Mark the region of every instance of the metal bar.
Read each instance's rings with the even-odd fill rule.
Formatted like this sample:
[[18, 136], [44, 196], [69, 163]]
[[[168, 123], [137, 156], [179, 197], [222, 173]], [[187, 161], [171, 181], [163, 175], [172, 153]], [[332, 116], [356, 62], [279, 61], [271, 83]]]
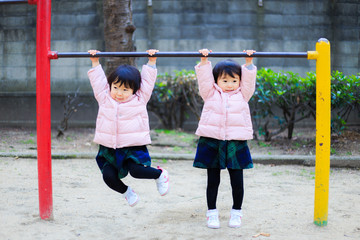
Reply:
[[321, 38], [316, 44], [316, 51], [318, 52], [318, 56], [316, 64], [316, 144], [315, 180], [314, 220], [314, 223], [319, 226], [326, 226], [328, 218], [329, 192], [330, 162], [331, 129], [331, 62], [330, 43], [327, 39]]
[[52, 182], [51, 153], [51, 102], [50, 71], [50, 60], [48, 57], [48, 52], [50, 51], [51, 37], [51, 0], [38, 0], [37, 5], [37, 19], [36, 52], [36, 92], [37, 122], [37, 142], [38, 164], [39, 208], [41, 219], [53, 219], [53, 214]]
[[[308, 58], [308, 52], [257, 52], [252, 55], [252, 57], [282, 58]], [[148, 52], [101, 52], [96, 54], [97, 57], [149, 57]], [[51, 52], [51, 57], [49, 54], [50, 59], [65, 58], [76, 58], [89, 57], [93, 56], [86, 52]], [[152, 56], [157, 57], [202, 57], [202, 54], [198, 52], [159, 52]], [[229, 57], [233, 58], [238, 57], [248, 57], [247, 53], [241, 52], [213, 52], [209, 53], [208, 57]]]
[[4, 0], [2, 1], [0, 0], [0, 5], [3, 4], [28, 4], [28, 0]]

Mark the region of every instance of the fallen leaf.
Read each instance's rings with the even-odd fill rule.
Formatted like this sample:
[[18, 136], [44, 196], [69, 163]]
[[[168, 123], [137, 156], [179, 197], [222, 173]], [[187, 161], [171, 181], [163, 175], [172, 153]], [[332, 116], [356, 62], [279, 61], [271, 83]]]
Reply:
[[260, 236], [270, 237], [270, 233], [258, 233], [258, 234], [251, 236], [254, 238], [256, 238]]

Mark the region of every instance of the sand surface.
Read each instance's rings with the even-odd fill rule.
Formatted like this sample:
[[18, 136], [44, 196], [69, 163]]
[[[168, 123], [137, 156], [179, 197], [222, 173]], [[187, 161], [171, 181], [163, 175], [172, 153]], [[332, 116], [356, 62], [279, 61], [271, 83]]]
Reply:
[[[27, 239], [32, 240], [105, 239], [266, 239], [286, 240], [323, 239], [360, 239], [360, 171], [352, 169], [331, 169], [330, 181], [328, 223], [327, 227], [319, 227], [313, 224], [314, 212], [314, 167], [255, 165], [255, 168], [244, 172], [245, 182], [245, 196], [243, 206], [243, 224], [241, 228], [233, 229], [227, 226], [232, 201], [228, 173], [223, 170], [217, 205], [220, 213], [221, 228], [216, 230], [207, 228], [205, 219], [206, 205], [205, 193], [206, 183], [206, 171], [192, 167], [192, 161], [180, 161], [154, 162], [153, 165], [160, 165], [170, 172], [171, 193], [163, 197], [158, 194], [154, 180], [138, 180], [129, 176], [124, 179], [140, 196], [140, 201], [134, 208], [130, 207], [121, 195], [109, 189], [103, 182], [95, 161], [91, 159], [53, 160], [52, 166], [53, 184], [54, 219], [50, 221], [41, 220], [39, 216], [37, 169], [37, 159], [23, 159], [1, 158], [0, 166], [0, 240]], [[269, 233], [270, 237], [261, 236], [254, 238], [252, 236], [261, 232]]]

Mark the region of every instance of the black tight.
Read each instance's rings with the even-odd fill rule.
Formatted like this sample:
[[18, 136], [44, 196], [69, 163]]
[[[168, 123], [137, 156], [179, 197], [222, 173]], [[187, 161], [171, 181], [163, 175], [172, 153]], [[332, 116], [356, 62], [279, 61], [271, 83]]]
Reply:
[[[230, 180], [232, 188], [233, 204], [232, 208], [239, 210], [241, 209], [244, 194], [243, 177], [243, 170], [228, 169], [230, 177]], [[216, 209], [216, 201], [218, 192], [218, 188], [220, 184], [220, 175], [221, 169], [209, 168], [211, 169], [207, 169], [207, 177], [208, 175], [207, 184], [207, 188], [206, 193], [207, 199], [208, 209]]]
[[102, 172], [104, 181], [108, 186], [109, 187], [115, 191], [116, 191], [123, 194], [124, 193], [126, 192], [127, 188], [127, 187], [118, 177], [118, 173], [117, 169], [113, 166], [109, 164], [105, 165]]
[[[128, 187], [118, 178], [118, 173], [117, 169], [113, 166], [109, 164], [108, 164], [104, 166], [102, 171], [103, 177], [104, 182], [112, 189], [120, 193], [125, 193]], [[146, 167], [142, 165], [138, 164], [135, 163], [131, 161], [127, 161], [127, 166], [129, 170], [130, 175], [135, 178], [144, 179], [155, 179], [159, 178], [162, 172], [161, 170], [150, 167]]]

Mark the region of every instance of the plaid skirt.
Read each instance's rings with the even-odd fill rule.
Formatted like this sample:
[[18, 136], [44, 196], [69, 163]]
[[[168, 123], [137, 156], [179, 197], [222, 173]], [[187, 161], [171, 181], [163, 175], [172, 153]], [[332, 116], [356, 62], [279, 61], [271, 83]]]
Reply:
[[203, 168], [214, 168], [223, 169], [227, 168], [232, 169], [246, 169], [253, 168], [253, 164], [249, 149], [246, 141], [234, 140], [225, 141], [211, 138], [204, 137], [200, 137], [198, 142], [196, 156], [193, 165], [194, 167]]
[[132, 161], [139, 164], [146, 166], [151, 166], [151, 158], [148, 151], [146, 146], [142, 146], [126, 147], [122, 148], [114, 149], [99, 145], [99, 150], [96, 159], [98, 166], [102, 172], [104, 168], [108, 163], [115, 167], [118, 171], [118, 175], [119, 179], [121, 179], [127, 176], [129, 171], [127, 167], [127, 161]]

